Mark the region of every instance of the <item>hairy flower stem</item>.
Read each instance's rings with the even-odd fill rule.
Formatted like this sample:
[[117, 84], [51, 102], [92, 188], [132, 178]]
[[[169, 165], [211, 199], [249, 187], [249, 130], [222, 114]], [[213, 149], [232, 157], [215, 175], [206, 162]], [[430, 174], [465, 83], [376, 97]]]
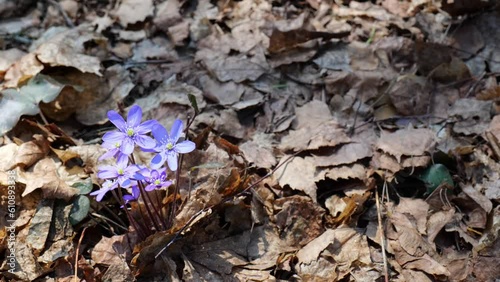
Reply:
[[179, 192], [180, 172], [182, 164], [183, 158], [182, 154], [179, 158], [179, 163], [178, 168], [179, 168], [176, 172], [176, 177], [172, 204], [170, 210], [168, 221], [168, 228], [172, 227], [174, 219], [176, 215], [177, 209], [177, 203], [176, 199]]
[[[117, 201], [123, 208], [128, 218], [130, 223], [137, 232], [140, 237], [145, 239], [147, 236], [144, 232], [144, 227], [139, 224], [133, 217], [129, 212], [125, 204], [119, 199], [123, 199], [122, 193], [120, 188], [117, 189], [112, 191], [113, 196], [114, 196]], [[116, 190], [118, 190], [119, 197], [117, 194]]]
[[[149, 216], [150, 220], [153, 224], [156, 230], [159, 231], [164, 230], [163, 227], [164, 227], [162, 221], [161, 217], [156, 207], [151, 200], [148, 193], [145, 190], [142, 181], [138, 181], [138, 185], [140, 190], [140, 193], [145, 205], [146, 210]], [[133, 154], [130, 155], [130, 160], [132, 164], [136, 164], [135, 159]], [[152, 206], [154, 210], [155, 214], [153, 216], [152, 210], [151, 212], [150, 206]]]
[[[151, 200], [148, 193], [145, 190], [142, 181], [138, 181], [138, 185], [140, 190], [141, 196], [145, 204], [145, 207], [150, 219], [154, 226], [157, 231], [161, 231], [163, 227], [161, 220], [161, 218], [159, 218], [159, 214]], [[150, 206], [152, 206], [155, 213], [152, 212]]]

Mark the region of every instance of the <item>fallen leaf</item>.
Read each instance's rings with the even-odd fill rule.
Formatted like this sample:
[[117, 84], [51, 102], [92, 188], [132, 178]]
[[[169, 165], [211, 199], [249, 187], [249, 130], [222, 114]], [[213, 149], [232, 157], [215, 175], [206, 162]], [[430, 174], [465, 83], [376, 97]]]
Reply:
[[12, 48], [10, 49], [4, 50], [0, 50], [0, 76], [3, 76], [6, 72], [11, 66], [13, 64], [24, 56], [26, 53], [16, 48]]
[[[41, 63], [53, 66], [63, 66], [76, 68], [82, 72], [92, 73], [100, 76], [100, 62], [98, 58], [84, 54], [84, 43], [94, 39], [94, 35], [89, 27], [84, 25], [82, 25], [77, 28], [65, 30], [51, 35], [48, 40], [39, 45], [34, 52]], [[47, 33], [51, 32], [50, 28]]]
[[453, 129], [454, 132], [467, 135], [476, 134], [483, 134], [489, 126], [491, 120], [490, 111], [492, 105], [491, 101], [480, 101], [476, 99], [465, 98], [457, 100], [449, 110], [448, 115], [458, 118], [457, 122], [454, 124]]
[[351, 142], [351, 140], [337, 122], [333, 121], [329, 121], [310, 127], [302, 127], [297, 130], [291, 130], [287, 136], [283, 137], [279, 146], [280, 149], [285, 151], [290, 150], [296, 151], [305, 150], [315, 150], [324, 147], [334, 147], [338, 145]]
[[28, 234], [26, 238], [26, 243], [31, 247], [35, 254], [39, 255], [44, 248], [48, 237], [51, 224], [52, 220], [53, 208], [54, 200], [42, 200], [39, 204], [33, 217], [30, 223], [29, 230]]
[[29, 167], [35, 163], [39, 160], [43, 158], [50, 152], [49, 143], [42, 135], [38, 134], [34, 134], [33, 137], [34, 140], [21, 144], [18, 149], [15, 155], [13, 164], [20, 166], [24, 169]]
[[74, 195], [78, 193], [77, 189], [71, 187], [63, 180], [59, 176], [57, 172], [57, 164], [50, 158], [46, 158], [37, 162], [34, 167], [32, 172], [27, 172], [24, 177], [19, 179], [19, 181], [26, 184], [26, 188], [22, 194], [22, 198], [35, 190], [41, 188], [45, 198], [52, 198], [70, 200]]
[[318, 155], [314, 154], [314, 159], [317, 167], [322, 167], [335, 166], [355, 163], [357, 161], [363, 159], [368, 158], [372, 156], [372, 149], [369, 145], [362, 143], [349, 143], [341, 145], [342, 146], [330, 154], [326, 155]]
[[451, 207], [451, 209], [442, 210], [435, 213], [430, 216], [427, 222], [427, 239], [429, 243], [433, 243], [435, 238], [445, 225], [449, 223], [453, 218], [455, 213], [455, 209]]
[[493, 206], [492, 202], [486, 197], [482, 194], [474, 187], [470, 184], [460, 184], [460, 186], [463, 192], [473, 200], [480, 206], [488, 213], [492, 210]]
[[[425, 114], [428, 110], [431, 92], [427, 84], [427, 80], [426, 78], [413, 75], [405, 75], [398, 78], [394, 84], [390, 89], [389, 94], [392, 103], [398, 112], [405, 116], [420, 115]], [[408, 89], [412, 89], [411, 95]]]
[[3, 118], [0, 122], [0, 135], [4, 134], [15, 126], [19, 119], [23, 115], [35, 115], [39, 113], [39, 102], [50, 102], [58, 96], [64, 85], [47, 76], [39, 74], [29, 80], [27, 84], [23, 86], [18, 90], [10, 88], [2, 91], [2, 97], [0, 101], [0, 110], [3, 114]]
[[223, 83], [217, 81], [206, 75], [199, 78], [199, 80], [204, 90], [203, 93], [205, 98], [206, 98], [213, 102], [226, 106], [231, 105], [239, 101], [245, 90], [244, 86], [240, 84], [236, 84], [235, 82], [231, 81]]
[[267, 71], [267, 63], [263, 55], [258, 55], [251, 57], [245, 55], [231, 56], [207, 49], [197, 51], [195, 61], [202, 61], [206, 67], [210, 72], [215, 74], [219, 81], [223, 82], [232, 81], [239, 83], [247, 80], [254, 81]]
[[427, 154], [429, 154], [434, 147], [436, 142], [435, 139], [435, 132], [429, 129], [423, 129], [405, 128], [407, 129], [398, 130], [393, 133], [382, 133], [376, 145], [377, 148], [396, 157], [396, 159], [400, 164], [402, 156], [421, 156]]
[[104, 237], [96, 244], [91, 253], [92, 260], [97, 264], [112, 265], [119, 265], [124, 262], [131, 258], [131, 251], [129, 247], [129, 240], [127, 235], [116, 235], [109, 238]]
[[153, 0], [123, 0], [118, 8], [115, 13], [116, 17], [118, 18], [119, 22], [123, 27], [127, 27], [127, 25], [145, 21], [147, 17], [152, 16], [154, 11]]
[[278, 163], [275, 157], [273, 152], [272, 141], [272, 135], [267, 134], [259, 132], [253, 135], [252, 140], [246, 142], [240, 145], [240, 149], [243, 153], [247, 161], [254, 164], [257, 167], [270, 169]]
[[[315, 159], [312, 157], [307, 157], [303, 158], [299, 157], [294, 157], [286, 164], [281, 166], [276, 170], [275, 174], [280, 186], [283, 187], [286, 185], [295, 190], [303, 191], [308, 195], [316, 202], [317, 196], [317, 189], [315, 181], [317, 181], [318, 173], [315, 166]], [[283, 156], [278, 165], [287, 160], [289, 156]]]
[[278, 211], [271, 219], [276, 225], [284, 243], [292, 247], [300, 247], [306, 244], [324, 232], [324, 227], [322, 223], [322, 219], [325, 213], [324, 209], [315, 204], [315, 201], [308, 197], [296, 195], [294, 196], [286, 197], [275, 200], [273, 207], [274, 210]]
[[350, 165], [343, 165], [336, 167], [327, 169], [325, 174], [325, 178], [328, 178], [336, 181], [340, 179], [356, 179], [365, 180], [367, 176], [367, 172], [366, 168], [362, 165], [357, 163]]

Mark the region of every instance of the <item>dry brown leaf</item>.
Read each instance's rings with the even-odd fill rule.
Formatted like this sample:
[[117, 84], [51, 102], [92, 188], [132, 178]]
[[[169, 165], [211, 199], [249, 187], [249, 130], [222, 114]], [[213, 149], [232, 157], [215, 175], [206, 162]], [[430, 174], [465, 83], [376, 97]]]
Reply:
[[248, 129], [240, 123], [237, 114], [233, 109], [228, 109], [215, 112], [205, 112], [196, 117], [194, 125], [202, 124], [206, 126], [211, 126], [217, 133], [225, 135], [234, 137], [239, 139], [243, 139], [246, 135]]
[[388, 170], [391, 172], [397, 172], [401, 170], [402, 168], [395, 158], [390, 155], [377, 151], [375, 151], [372, 158], [370, 162], [370, 165], [374, 167], [375, 169]]
[[325, 41], [335, 38], [342, 38], [348, 36], [350, 32], [331, 33], [325, 32], [320, 32], [304, 30], [299, 30], [281, 31], [278, 29], [274, 29], [271, 35], [268, 49], [270, 53], [280, 53], [291, 50], [291, 49], [295, 49], [301, 46], [305, 43], [312, 40], [319, 38], [323, 39]]
[[29, 53], [21, 58], [21, 59], [16, 61], [7, 71], [4, 78], [5, 80], [4, 87], [8, 88], [12, 87], [13, 88], [18, 87], [19, 84], [26, 81], [40, 72], [44, 68], [42, 63], [38, 59], [35, 53]]
[[349, 143], [341, 146], [340, 148], [330, 155], [326, 156], [322, 155], [314, 155], [316, 166], [321, 167], [335, 166], [347, 164], [351, 164], [359, 160], [371, 157], [373, 153], [372, 152], [372, 147], [364, 143]]
[[[315, 183], [318, 179], [318, 173], [315, 166], [315, 161], [313, 157], [307, 157], [303, 158], [299, 157], [294, 157], [291, 161], [284, 165], [279, 167], [276, 171], [275, 174], [280, 186], [283, 187], [286, 185], [295, 190], [299, 190], [304, 192], [308, 195], [316, 202], [316, 192], [317, 188]], [[289, 158], [285, 156], [280, 160], [280, 164]]]
[[140, 106], [143, 109], [144, 119], [148, 118], [162, 119], [157, 115], [153, 115], [153, 112], [162, 110], [157, 106], [160, 104], [177, 104], [189, 107], [191, 106], [188, 96], [189, 93], [195, 96], [199, 109], [202, 110], [206, 107], [206, 102], [203, 98], [203, 94], [201, 90], [193, 86], [177, 80], [175, 74], [173, 76], [165, 80], [150, 94], [146, 97], [142, 98], [136, 100], [136, 104]]
[[217, 81], [206, 75], [199, 78], [199, 82], [204, 90], [203, 93], [204, 97], [213, 102], [226, 106], [231, 105], [239, 101], [241, 97], [245, 91], [245, 87], [241, 84], [238, 84], [232, 81], [227, 82], [223, 83]]
[[[353, 229], [349, 228], [339, 228], [335, 229], [329, 229], [306, 245], [297, 253], [298, 265], [298, 274], [302, 277], [307, 277], [316, 281], [333, 281], [346, 275], [346, 270], [350, 269], [352, 264], [364, 264], [371, 265], [368, 245], [365, 238]], [[333, 263], [330, 259], [334, 259]]]
[[482, 101], [475, 99], [467, 98], [457, 100], [449, 110], [448, 113], [450, 117], [453, 116], [459, 119], [454, 125], [452, 130], [458, 133], [467, 135], [476, 134], [480, 135], [484, 133], [487, 129], [490, 123], [491, 119], [490, 111], [492, 106], [492, 101]]
[[[428, 110], [431, 94], [430, 88], [428, 87], [426, 78], [410, 74], [399, 77], [398, 78], [388, 93], [392, 103], [398, 112], [403, 115], [420, 115], [425, 114]], [[412, 91], [408, 91], [408, 89], [412, 89]]]
[[26, 172], [22, 178], [20, 176], [19, 182], [26, 183], [26, 188], [21, 196], [24, 197], [35, 190], [41, 188], [45, 198], [52, 198], [70, 200], [79, 191], [76, 189], [71, 187], [63, 180], [62, 180], [58, 174], [57, 169], [60, 165], [55, 163], [51, 158], [46, 158], [37, 162], [33, 169], [33, 172]]
[[425, 235], [427, 234], [426, 225], [427, 227], [427, 217], [429, 209], [429, 205], [425, 201], [421, 199], [414, 199], [401, 197], [399, 203], [396, 207], [395, 210], [400, 213], [405, 214], [409, 219], [409, 220], [413, 222], [420, 234]]
[[154, 9], [153, 0], [123, 0], [115, 13], [115, 16], [118, 17], [119, 22], [123, 27], [127, 27], [127, 25], [145, 21], [147, 17], [153, 16]]
[[275, 211], [278, 211], [271, 219], [278, 229], [284, 243], [292, 247], [299, 247], [306, 244], [324, 232], [323, 219], [322, 219], [325, 213], [325, 210], [319, 206], [312, 200], [308, 197], [304, 196], [295, 195], [293, 196], [280, 198], [275, 200], [273, 207]]
[[278, 164], [273, 152], [272, 141], [272, 136], [264, 133], [259, 132], [252, 136], [252, 140], [246, 142], [241, 145], [240, 148], [244, 155], [246, 160], [258, 167], [263, 168], [267, 168], [269, 169]]
[[10, 143], [2, 146], [0, 146], [0, 159], [5, 160], [1, 162], [0, 163], [0, 171], [6, 171], [12, 168], [14, 164], [13, 165], [13, 161], [19, 149], [18, 145], [14, 143]]
[[477, 190], [477, 188], [472, 186], [472, 184], [460, 184], [460, 186], [463, 192], [473, 200], [480, 206], [488, 213], [492, 210], [493, 206], [492, 202], [486, 197]]
[[156, 15], [153, 21], [156, 26], [164, 32], [168, 32], [168, 28], [172, 26], [178, 22], [182, 19], [181, 15], [179, 11], [180, 7], [180, 4], [178, 0], [167, 0], [157, 5], [156, 9], [157, 9]]
[[131, 251], [129, 247], [129, 240], [127, 235], [116, 235], [110, 238], [104, 237], [95, 245], [92, 251], [91, 256], [93, 261], [98, 264], [111, 265], [118, 265], [129, 260], [131, 257]]
[[26, 142], [20, 145], [15, 155], [13, 163], [15, 165], [21, 166], [23, 168], [28, 168], [39, 160], [45, 157], [50, 151], [49, 143], [43, 136], [39, 134], [35, 134], [33, 137], [33, 141]]
[[52, 66], [62, 66], [75, 68], [85, 73], [92, 73], [100, 76], [100, 62], [98, 58], [84, 54], [85, 49], [84, 44], [88, 41], [94, 40], [95, 36], [92, 31], [88, 26], [82, 25], [77, 28], [66, 30], [49, 37], [49, 39], [38, 46], [34, 52], [37, 59], [44, 64]]
[[38, 256], [44, 248], [48, 237], [53, 215], [53, 210], [54, 200], [42, 200], [38, 205], [35, 213], [31, 221], [29, 226], [29, 230], [28, 234], [26, 238], [26, 243], [31, 247], [33, 252]]
[[0, 77], [4, 75], [11, 65], [23, 57], [26, 53], [16, 48], [12, 48], [10, 49], [4, 50], [0, 50]]
[[450, 208], [452, 209], [442, 210], [435, 213], [430, 216], [427, 222], [427, 239], [429, 243], [433, 243], [435, 238], [445, 225], [449, 223], [453, 218], [455, 213], [455, 208]]
[[257, 80], [260, 76], [266, 72], [268, 68], [266, 60], [263, 54], [256, 54], [255, 56], [251, 57], [247, 55], [229, 56], [220, 52], [207, 49], [197, 51], [195, 61], [202, 61], [206, 67], [211, 73], [215, 74], [219, 81], [223, 82], [232, 81], [239, 83], [248, 80], [253, 81]]
[[168, 28], [168, 34], [170, 39], [171, 39], [175, 46], [181, 46], [185, 45], [185, 40], [189, 37], [189, 33], [190, 21], [186, 20], [182, 20], [181, 22], [175, 25]]
[[296, 151], [305, 150], [315, 150], [324, 147], [334, 147], [340, 144], [349, 143], [351, 139], [346, 135], [344, 131], [339, 125], [339, 124], [333, 121], [325, 122], [312, 127], [303, 127], [297, 130], [291, 130], [287, 136], [283, 137], [279, 146], [280, 149], [285, 151], [290, 150]]
[[365, 180], [367, 176], [367, 172], [365, 167], [363, 165], [359, 164], [355, 163], [357, 164], [347, 165], [343, 165], [338, 167], [330, 168], [326, 170], [325, 177], [336, 181], [340, 179], [356, 179]]
[[294, 129], [308, 128], [316, 126], [324, 122], [331, 121], [332, 119], [332, 115], [330, 110], [327, 104], [321, 101], [317, 100], [313, 100], [300, 107], [296, 108], [295, 112], [296, 116], [296, 120], [294, 122]]
[[500, 140], [500, 115], [495, 115], [489, 124], [487, 131], [491, 132], [497, 139], [498, 140]]
[[401, 163], [401, 156], [422, 156], [430, 153], [436, 144], [435, 136], [435, 132], [429, 129], [419, 129], [408, 128], [395, 131], [394, 133], [383, 133], [377, 143], [376, 147], [397, 158], [398, 163]]

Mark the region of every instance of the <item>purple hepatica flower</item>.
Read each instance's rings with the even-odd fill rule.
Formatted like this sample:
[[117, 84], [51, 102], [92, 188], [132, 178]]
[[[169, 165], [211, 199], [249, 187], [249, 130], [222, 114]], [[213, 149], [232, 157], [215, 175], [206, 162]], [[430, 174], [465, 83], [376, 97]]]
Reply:
[[161, 189], [161, 188], [170, 186], [173, 183], [169, 180], [167, 180], [167, 177], [166, 168], [161, 168], [157, 170], [153, 169], [149, 169], [145, 168], [146, 169], [142, 169], [135, 174], [134, 178], [141, 181], [145, 181], [148, 185], [145, 188], [146, 191], [151, 191], [155, 189]]
[[106, 180], [102, 185], [101, 189], [98, 190], [91, 193], [89, 194], [92, 196], [96, 196], [96, 200], [99, 202], [100, 202], [106, 193], [118, 187], [117, 182], [117, 181]]
[[129, 111], [126, 122], [118, 113], [112, 110], [108, 112], [108, 119], [120, 130], [116, 131], [108, 132], [103, 136], [103, 141], [113, 144], [121, 143], [120, 150], [123, 154], [130, 155], [134, 149], [134, 144], [136, 144], [140, 147], [146, 149], [152, 149], [156, 144], [152, 138], [146, 135], [147, 133], [151, 132], [153, 126], [157, 124], [157, 120], [148, 120], [141, 124], [142, 110], [139, 106], [135, 105]]
[[151, 161], [151, 167], [156, 169], [160, 167], [167, 161], [169, 169], [176, 172], [178, 164], [178, 153], [187, 153], [192, 152], [195, 148], [195, 143], [187, 140], [177, 143], [181, 135], [183, 130], [183, 126], [182, 121], [177, 119], [174, 123], [171, 129], [170, 136], [167, 131], [162, 125], [158, 124], [154, 126], [152, 132], [154, 136], [158, 143], [154, 150], [158, 153]]
[[128, 160], [117, 162], [116, 166], [107, 165], [100, 167], [97, 176], [102, 179], [112, 179], [116, 178], [119, 185], [124, 188], [129, 187], [132, 183], [131, 179], [135, 173], [139, 168], [135, 165], [128, 165]]
[[[125, 205], [132, 201], [136, 201], [139, 197], [140, 195], [140, 191], [137, 185], [133, 185], [135, 186], [132, 186], [132, 195], [125, 195], [123, 196], [123, 200], [125, 201], [124, 205]], [[122, 205], [121, 207], [123, 207]]]
[[122, 142], [110, 143], [112, 142], [103, 142], [101, 146], [109, 150], [105, 153], [98, 159], [99, 161], [113, 157], [117, 159], [117, 162], [122, 162], [128, 160], [128, 155], [124, 154], [120, 151], [120, 149]]

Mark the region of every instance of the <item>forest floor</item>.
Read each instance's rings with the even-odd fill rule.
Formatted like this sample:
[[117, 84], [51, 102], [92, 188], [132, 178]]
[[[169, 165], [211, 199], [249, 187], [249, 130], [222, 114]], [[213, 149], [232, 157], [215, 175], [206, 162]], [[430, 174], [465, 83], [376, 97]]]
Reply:
[[[65, 0], [0, 1], [0, 160], [0, 239], [0, 281], [497, 281], [500, 277], [500, 85], [500, 6], [494, 1], [372, 0], [235, 1], [129, 0], [85, 1]], [[169, 130], [178, 118], [185, 123], [186, 138], [193, 141], [197, 149], [182, 156], [179, 169], [166, 175], [174, 184], [154, 191], [151, 201], [142, 197], [121, 207], [120, 198], [111, 195], [135, 193], [129, 188], [115, 188], [98, 202], [92, 194], [107, 190], [97, 173], [114, 161], [98, 159], [107, 151], [100, 145], [104, 134], [117, 128], [107, 119], [110, 109], [125, 117], [135, 104], [141, 107], [143, 120], [155, 120]], [[133, 162], [148, 165], [154, 153], [135, 150]], [[168, 221], [156, 222], [149, 209], [155, 202], [162, 206], [158, 212]]]

